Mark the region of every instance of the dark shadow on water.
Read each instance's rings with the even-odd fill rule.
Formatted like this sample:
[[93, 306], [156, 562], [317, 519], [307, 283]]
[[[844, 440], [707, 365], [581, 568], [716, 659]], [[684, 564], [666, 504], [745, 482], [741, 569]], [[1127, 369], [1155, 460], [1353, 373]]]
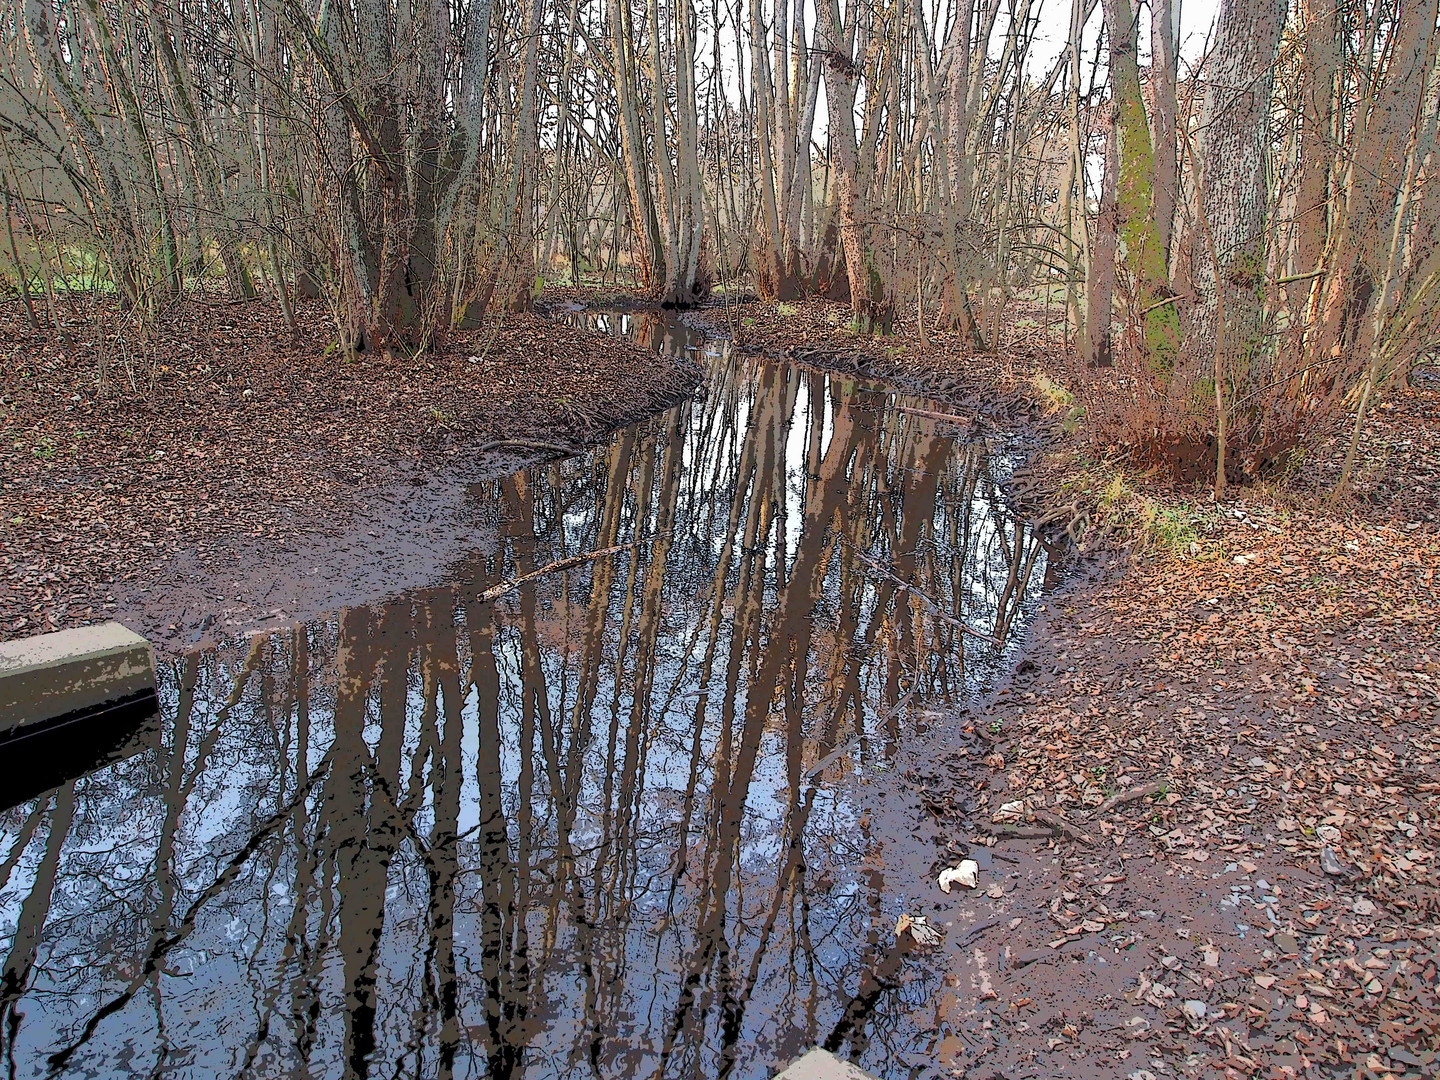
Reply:
[[893, 948], [900, 903], [870, 832], [867, 798], [927, 711], [960, 701], [997, 672], [1046, 575], [1044, 546], [1005, 509], [1006, 458], [887, 392], [809, 370], [749, 360], [676, 324], [627, 315], [614, 329], [688, 355], [707, 370], [709, 392], [583, 456], [538, 467], [473, 491], [503, 522], [500, 548], [473, 552], [440, 587], [182, 658], [162, 670], [160, 730], [134, 753], [63, 773], [0, 815], [0, 1048], [15, 1076], [354, 1077], [765, 1077], [804, 1048], [828, 1040], [880, 1075], [909, 1076], [943, 1035], [913, 1022], [941, 987], [924, 958]]

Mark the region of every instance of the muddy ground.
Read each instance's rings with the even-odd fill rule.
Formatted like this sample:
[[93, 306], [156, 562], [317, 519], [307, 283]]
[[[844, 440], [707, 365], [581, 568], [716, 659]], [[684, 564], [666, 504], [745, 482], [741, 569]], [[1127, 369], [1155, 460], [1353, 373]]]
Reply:
[[454, 334], [435, 354], [403, 361], [376, 357], [345, 361], [330, 348], [335, 329], [323, 304], [299, 310], [300, 339], [292, 341], [271, 304], [188, 302], [170, 311], [147, 344], [108, 329], [124, 324], [110, 312], [78, 312], [61, 337], [31, 332], [19, 301], [0, 302], [3, 384], [0, 394], [0, 640], [117, 617], [171, 653], [193, 646], [208, 634], [306, 618], [348, 603], [376, 600], [431, 580], [469, 548], [484, 512], [465, 495], [466, 484], [515, 471], [528, 458], [598, 440], [619, 425], [670, 405], [694, 387], [699, 373], [682, 362], [598, 333], [530, 315], [512, 315], [481, 330]]
[[1283, 531], [1267, 507], [1238, 506], [1204, 533], [1195, 556], [1133, 559], [1051, 597], [1010, 686], [963, 717], [939, 753], [906, 774], [933, 827], [955, 842], [940, 864], [979, 848], [996, 860], [973, 894], [945, 900], [939, 912], [960, 927], [1001, 920], [949, 956], [957, 992], [942, 1018], [960, 1030], [947, 1044], [947, 1063], [960, 1075], [978, 1077], [1072, 1076], [1435, 1076], [1440, 1045], [1440, 864], [1440, 738], [1440, 602], [1435, 577], [1440, 551], [1432, 536], [1293, 519]]

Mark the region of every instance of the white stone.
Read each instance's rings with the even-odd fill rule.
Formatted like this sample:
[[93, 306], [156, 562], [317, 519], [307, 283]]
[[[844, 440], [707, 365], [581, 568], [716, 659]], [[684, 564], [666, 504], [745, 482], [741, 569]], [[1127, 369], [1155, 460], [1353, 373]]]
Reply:
[[871, 1075], [817, 1046], [777, 1075], [773, 1080], [875, 1080]]

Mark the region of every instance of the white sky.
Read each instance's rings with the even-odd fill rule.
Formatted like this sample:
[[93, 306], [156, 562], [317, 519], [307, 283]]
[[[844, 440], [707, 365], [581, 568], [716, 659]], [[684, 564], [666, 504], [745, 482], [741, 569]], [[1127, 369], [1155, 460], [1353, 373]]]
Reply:
[[[1039, 11], [1038, 38], [1028, 69], [1034, 77], [1048, 70], [1064, 47], [1069, 30], [1071, 0], [1042, 0]], [[1203, 52], [1207, 38], [1220, 7], [1220, 0], [1174, 0], [1179, 12], [1179, 39], [1182, 73], [1186, 62], [1195, 62]], [[1088, 59], [1093, 57], [1093, 52], [1099, 37], [1102, 15], [1099, 6], [1087, 25], [1084, 50]], [[1140, 12], [1140, 26], [1141, 62], [1147, 64], [1150, 15], [1147, 4]]]
[[[1038, 14], [1037, 38], [1027, 59], [1026, 71], [1029, 78], [1038, 79], [1048, 72], [1065, 46], [1069, 30], [1072, 0], [1038, 0], [1034, 8]], [[1188, 66], [1201, 58], [1222, 0], [1174, 0], [1179, 19], [1180, 72], [1183, 78]], [[722, 83], [728, 96], [735, 100], [738, 90], [732, 23], [726, 30], [727, 39], [722, 46]], [[1082, 52], [1087, 83], [1094, 60], [1103, 21], [1101, 5], [1097, 5], [1086, 27]], [[1139, 39], [1141, 65], [1149, 63], [1150, 14], [1147, 0], [1141, 0]], [[697, 59], [707, 64], [711, 55], [710, 29], [702, 25]], [[997, 57], [1005, 42], [1004, 11], [991, 38], [991, 48]], [[816, 137], [822, 139], [826, 124], [824, 89], [822, 84], [816, 127]], [[808, 26], [815, 28], [814, 0], [805, 0]], [[747, 80], [750, 76], [748, 44], [745, 48]], [[948, 0], [939, 0], [941, 15], [945, 13]], [[1106, 64], [1101, 56], [1099, 68], [1102, 73]], [[942, 17], [937, 23], [943, 28], [946, 20]]]

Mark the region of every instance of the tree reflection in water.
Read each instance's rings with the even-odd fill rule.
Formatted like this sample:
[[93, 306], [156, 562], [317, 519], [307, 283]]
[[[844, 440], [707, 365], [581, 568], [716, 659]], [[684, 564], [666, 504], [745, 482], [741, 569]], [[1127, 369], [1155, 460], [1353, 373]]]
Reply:
[[[878, 1073], [904, 1076], [941, 1035], [909, 1019], [939, 990], [922, 957], [895, 955], [891, 928], [898, 910], [867, 830], [866, 779], [924, 724], [921, 708], [958, 699], [989, 673], [1045, 571], [1042, 545], [1007, 513], [999, 490], [1004, 463], [888, 394], [796, 367], [742, 360], [710, 347], [708, 396], [620, 433], [598, 451], [485, 485], [477, 494], [504, 517], [500, 544], [459, 566], [450, 585], [176, 661], [164, 674], [162, 734], [135, 754], [4, 813], [0, 874], [0, 1033], [10, 1075], [355, 1076], [764, 1076], [804, 1046], [828, 1041]], [[490, 603], [479, 592], [562, 559], [619, 544], [623, 552], [534, 579]]]

